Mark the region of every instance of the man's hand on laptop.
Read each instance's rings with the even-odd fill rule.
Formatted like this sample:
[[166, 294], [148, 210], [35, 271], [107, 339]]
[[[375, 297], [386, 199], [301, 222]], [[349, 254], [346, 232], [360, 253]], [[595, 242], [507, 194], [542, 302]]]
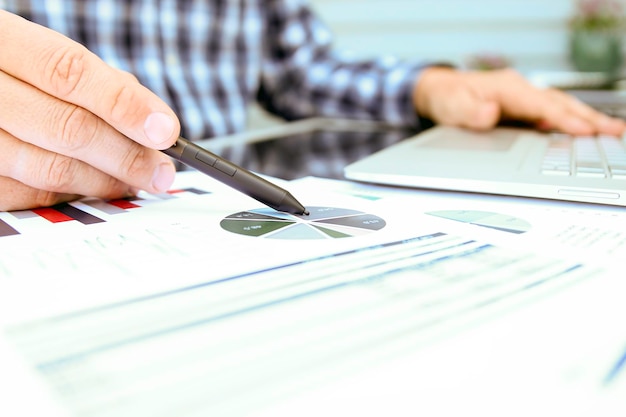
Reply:
[[575, 135], [605, 134], [620, 136], [626, 131], [626, 121], [610, 117], [596, 110], [561, 90], [538, 88], [514, 70], [510, 69], [487, 71], [463, 71], [440, 67], [434, 67], [423, 71], [413, 93], [413, 102], [419, 114], [438, 124], [452, 125], [480, 130], [490, 129], [503, 121], [513, 121], [526, 122], [542, 130], [556, 130]]

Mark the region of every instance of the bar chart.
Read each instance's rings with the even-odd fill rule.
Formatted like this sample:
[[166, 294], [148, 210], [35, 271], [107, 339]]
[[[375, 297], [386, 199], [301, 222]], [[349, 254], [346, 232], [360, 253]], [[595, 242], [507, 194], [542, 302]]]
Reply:
[[4, 212], [0, 220], [0, 238], [21, 235], [20, 226], [23, 222], [45, 220], [47, 224], [77, 223], [87, 226], [106, 222], [107, 217], [127, 213], [132, 210], [176, 198], [186, 198], [184, 196], [209, 194], [211, 192], [196, 188], [188, 188], [174, 189], [162, 194], [152, 194], [112, 200], [105, 200], [94, 198], [85, 198], [77, 202], [63, 203], [52, 206], [18, 211]]

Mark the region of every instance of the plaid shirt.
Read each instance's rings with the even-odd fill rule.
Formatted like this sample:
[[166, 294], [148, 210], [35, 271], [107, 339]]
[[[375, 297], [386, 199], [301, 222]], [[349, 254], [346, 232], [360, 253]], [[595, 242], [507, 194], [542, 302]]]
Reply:
[[314, 14], [304, 0], [0, 0], [0, 7], [60, 32], [81, 43], [111, 65], [134, 74], [139, 80], [169, 104], [180, 118], [184, 135], [193, 140], [240, 132], [246, 128], [248, 105], [255, 100], [268, 111], [288, 120], [319, 116], [378, 120], [398, 125], [417, 126], [419, 122], [410, 100], [412, 85], [422, 66], [418, 63], [404, 63], [391, 58], [366, 61], [359, 61], [331, 50], [332, 37], [329, 30]]

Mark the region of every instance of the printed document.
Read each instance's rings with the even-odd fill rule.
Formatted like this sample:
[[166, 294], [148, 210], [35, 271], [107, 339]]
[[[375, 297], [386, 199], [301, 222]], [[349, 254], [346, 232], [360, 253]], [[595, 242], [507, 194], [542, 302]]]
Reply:
[[[0, 363], [4, 402], [0, 415], [50, 415], [53, 409], [66, 416], [142, 416], [433, 415], [592, 415], [624, 412], [626, 335], [622, 330], [626, 309], [623, 273], [610, 260], [624, 252], [621, 232], [611, 224], [625, 224], [621, 213], [561, 206], [520, 206], [504, 201], [413, 193], [386, 193], [374, 188], [346, 187], [314, 178], [282, 184], [311, 211], [310, 217], [280, 213], [196, 173], [181, 173], [172, 191], [162, 195], [139, 194], [138, 198], [110, 201], [89, 198], [44, 210], [0, 213], [0, 289], [1, 315]], [[604, 256], [585, 256], [594, 239], [603, 246]]]

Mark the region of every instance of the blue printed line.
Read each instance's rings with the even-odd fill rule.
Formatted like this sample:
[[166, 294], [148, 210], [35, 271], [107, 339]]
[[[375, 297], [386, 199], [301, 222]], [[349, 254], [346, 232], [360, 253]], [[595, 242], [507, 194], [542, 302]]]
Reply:
[[608, 385], [613, 382], [618, 375], [626, 366], [626, 351], [625, 349], [621, 356], [606, 376], [604, 380], [604, 385]]

